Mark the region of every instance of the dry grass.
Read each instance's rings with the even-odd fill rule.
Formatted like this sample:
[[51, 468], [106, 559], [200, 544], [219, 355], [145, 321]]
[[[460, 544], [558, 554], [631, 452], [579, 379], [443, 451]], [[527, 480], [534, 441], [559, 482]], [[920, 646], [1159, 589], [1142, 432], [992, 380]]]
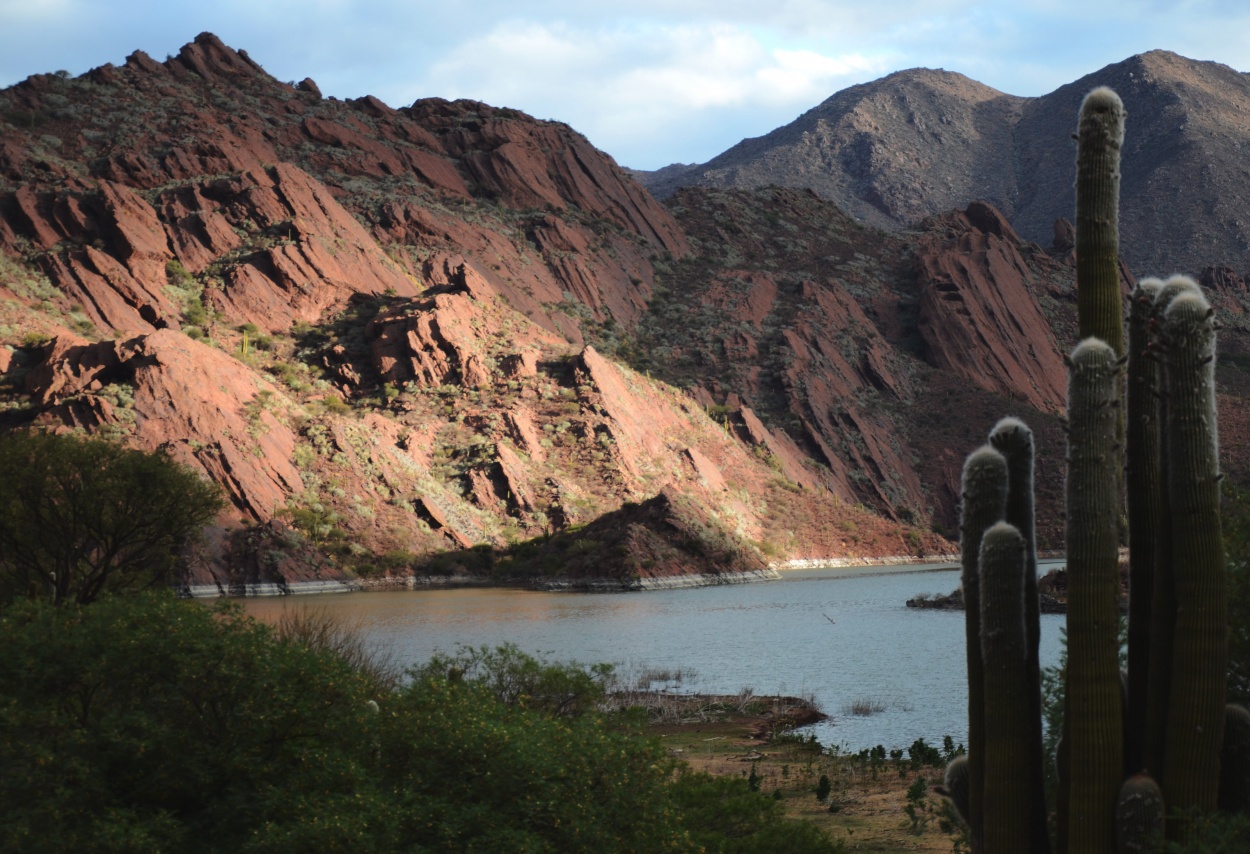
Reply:
[[843, 705], [841, 710], [843, 715], [863, 717], [868, 717], [885, 712], [889, 705], [881, 698], [870, 697], [868, 698], [858, 698]]
[[347, 619], [328, 608], [296, 607], [285, 607], [272, 625], [279, 637], [315, 650], [330, 652], [347, 661], [351, 666], [375, 680], [380, 686], [393, 687], [399, 683], [401, 671], [391, 655], [369, 646], [364, 638], [362, 621], [358, 618]]
[[[729, 713], [707, 722], [670, 723], [657, 721], [648, 729], [675, 755], [696, 770], [718, 775], [747, 777], [754, 768], [766, 796], [778, 791], [788, 817], [816, 824], [834, 839], [844, 841], [847, 851], [899, 854], [903, 852], [953, 852], [957, 836], [942, 827], [943, 800], [930, 791], [941, 779], [944, 768], [926, 766], [915, 770], [907, 760], [883, 759], [876, 762], [823, 749], [795, 733], [777, 733], [766, 739], [759, 734], [768, 729], [757, 716]], [[908, 805], [907, 790], [920, 775], [930, 789], [920, 807], [926, 823], [918, 834], [905, 810]], [[824, 802], [816, 800], [815, 791], [821, 774], [831, 778], [831, 796]]]

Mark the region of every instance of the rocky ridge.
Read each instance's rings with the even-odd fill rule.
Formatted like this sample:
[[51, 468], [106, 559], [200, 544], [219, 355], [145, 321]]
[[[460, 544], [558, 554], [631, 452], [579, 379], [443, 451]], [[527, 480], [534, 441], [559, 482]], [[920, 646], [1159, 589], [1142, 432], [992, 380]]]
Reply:
[[[670, 213], [569, 127], [482, 104], [429, 99], [399, 111], [369, 97], [347, 103], [321, 98], [310, 80], [293, 87], [270, 78], [251, 58], [205, 33], [163, 64], [140, 53], [73, 79], [40, 74], [0, 94], [0, 321], [5, 425], [87, 430], [173, 454], [222, 484], [233, 503], [194, 581], [222, 586], [427, 571], [492, 573], [497, 579], [532, 575], [510, 565], [510, 543], [565, 532], [611, 576], [663, 577], [677, 571], [679, 554], [705, 573], [757, 571], [762, 562], [820, 542], [799, 524], [775, 531], [773, 521], [793, 516], [821, 526], [840, 518], [861, 532], [842, 549], [854, 553], [945, 550], [940, 537], [880, 520], [823, 489], [791, 439], [744, 410], [739, 435], [714, 422], [695, 399], [601, 356], [587, 341], [630, 329], [647, 313], [659, 267], [690, 255], [687, 238]], [[626, 540], [600, 544], [575, 529], [634, 502], [650, 508]], [[699, 562], [687, 531], [710, 541], [728, 537], [741, 556]], [[622, 562], [645, 548], [665, 560]], [[779, 471], [757, 447], [786, 457]]]
[[[222, 484], [232, 500], [193, 580], [227, 589], [360, 575], [379, 585], [414, 575], [570, 582], [667, 583], [678, 574], [750, 576], [772, 559], [949, 553], [962, 457], [1003, 414], [1029, 419], [1047, 460], [1061, 459], [1062, 351], [1072, 336], [1071, 244], [1060, 226], [1049, 250], [1020, 236], [992, 204], [976, 203], [892, 232], [864, 226], [809, 190], [681, 190], [663, 207], [570, 127], [474, 102], [427, 99], [397, 110], [369, 97], [346, 102], [322, 98], [311, 80], [286, 85], [205, 33], [163, 64], [140, 54], [72, 79], [40, 74], [0, 94], [0, 427], [83, 429], [174, 454]], [[1236, 404], [1249, 386], [1245, 281], [1232, 268], [1212, 266], [1204, 278], [1229, 333], [1220, 368], [1230, 424], [1220, 424], [1234, 475], [1250, 469]], [[1059, 536], [1060, 465], [1038, 464], [1041, 542]]]
[[1241, 166], [1250, 143], [1250, 76], [1219, 64], [1192, 60], [1158, 49], [1117, 62], [1041, 97], [1025, 98], [1002, 93], [954, 72], [915, 68], [839, 92], [790, 123], [759, 138], [744, 140], [706, 163], [635, 174], [661, 197], [681, 186], [758, 187], [774, 184], [812, 189], [865, 223], [894, 230], [980, 199], [995, 205], [1024, 238], [1048, 245], [1055, 221], [1072, 213], [1074, 144], [1070, 142], [1081, 98], [1097, 85], [1110, 85], [1123, 98], [1128, 114], [1123, 170], [1121, 231], [1123, 256], [1137, 275], [1197, 274], [1211, 263], [1250, 272], [1250, 224], [1241, 202], [1250, 190], [1250, 175]]

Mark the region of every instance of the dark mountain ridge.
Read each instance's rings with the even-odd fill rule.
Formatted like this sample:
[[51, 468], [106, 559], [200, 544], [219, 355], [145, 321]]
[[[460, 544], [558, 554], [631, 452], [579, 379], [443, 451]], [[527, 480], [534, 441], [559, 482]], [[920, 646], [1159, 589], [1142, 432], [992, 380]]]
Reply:
[[885, 228], [908, 227], [923, 218], [982, 199], [999, 208], [1023, 237], [1049, 246], [1056, 220], [1072, 216], [1074, 146], [1069, 140], [1081, 98], [1094, 87], [1108, 84], [1122, 96], [1128, 112], [1128, 133], [1123, 159], [1122, 256], [1137, 274], [1198, 273], [1209, 265], [1230, 265], [1240, 271], [1250, 270], [1250, 222], [1241, 202], [1250, 192], [1250, 172], [1243, 165], [1250, 143], [1250, 76], [1217, 63], [1195, 61], [1158, 49], [1116, 63], [1038, 98], [1009, 96], [954, 72], [913, 69], [843, 90], [790, 123], [762, 137], [741, 142], [704, 164], [642, 175], [640, 179], [662, 198], [679, 186], [756, 187], [772, 184], [810, 188], [866, 223]]

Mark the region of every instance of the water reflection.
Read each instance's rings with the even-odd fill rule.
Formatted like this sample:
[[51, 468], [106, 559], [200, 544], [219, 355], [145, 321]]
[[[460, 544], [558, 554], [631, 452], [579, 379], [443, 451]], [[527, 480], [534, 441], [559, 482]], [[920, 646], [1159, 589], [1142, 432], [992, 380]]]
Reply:
[[[905, 600], [922, 593], [946, 594], [958, 585], [958, 570], [897, 571], [876, 570], [789, 570], [781, 582], [627, 594], [544, 593], [518, 590], [468, 589], [316, 596], [247, 601], [248, 611], [268, 619], [288, 607], [327, 607], [362, 622], [369, 639], [405, 665], [422, 662], [436, 651], [452, 652], [459, 645], [495, 645], [506, 642], [553, 659], [695, 671], [682, 687], [712, 693], [735, 693], [747, 687], [759, 693], [812, 694], [833, 720], [813, 727], [819, 740], [856, 750], [878, 744], [905, 747], [918, 737], [937, 744], [946, 733], [961, 741], [966, 737], [966, 694], [963, 617], [961, 612], [920, 611], [904, 607]], [[1042, 615], [1042, 660], [1045, 665], [1058, 660], [1060, 616]], [[865, 717], [848, 714], [852, 704], [867, 699], [885, 710]]]

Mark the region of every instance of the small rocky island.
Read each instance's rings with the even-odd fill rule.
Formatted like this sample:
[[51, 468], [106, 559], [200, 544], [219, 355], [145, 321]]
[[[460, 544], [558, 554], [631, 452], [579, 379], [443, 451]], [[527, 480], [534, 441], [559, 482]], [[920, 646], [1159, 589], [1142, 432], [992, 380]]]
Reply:
[[[1066, 614], [1067, 596], [1066, 567], [1060, 567], [1050, 571], [1038, 581], [1040, 613]], [[963, 590], [961, 586], [947, 595], [922, 594], [906, 601], [906, 606], [911, 608], [949, 610], [964, 610]], [[1127, 612], [1127, 563], [1121, 561], [1121, 590], [1120, 605], [1122, 611]]]

